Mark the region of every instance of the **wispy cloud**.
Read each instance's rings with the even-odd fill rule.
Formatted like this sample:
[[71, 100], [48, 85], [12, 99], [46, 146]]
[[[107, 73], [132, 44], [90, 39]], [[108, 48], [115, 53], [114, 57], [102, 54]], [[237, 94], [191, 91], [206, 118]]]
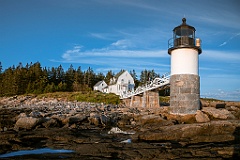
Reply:
[[129, 6], [130, 6], [143, 9], [154, 11], [159, 11], [163, 8], [155, 7], [157, 6], [147, 4], [145, 1], [116, 1], [124, 5]]
[[115, 33], [116, 34], [110, 33], [89, 33], [90, 37], [91, 37], [103, 40], [114, 40], [118, 35]]
[[231, 62], [229, 61], [240, 63], [240, 52], [225, 51], [211, 50], [203, 50], [203, 53], [199, 56], [201, 56], [200, 59], [203, 58], [201, 59], [207, 60], [211, 60], [215, 61], [218, 60], [222, 61], [226, 61]]
[[223, 43], [219, 45], [219, 47], [223, 46], [227, 44], [227, 41], [224, 41]]
[[219, 47], [226, 45], [228, 42], [237, 37], [240, 36], [240, 33], [236, 33], [238, 34], [235, 34], [229, 38], [229, 39], [225, 41], [221, 44], [220, 43]]
[[62, 56], [62, 59], [66, 61], [81, 59], [83, 57], [96, 57], [94, 58], [103, 57], [114, 57], [121, 58], [119, 57], [132, 58], [156, 58], [160, 57], [164, 58], [165, 57], [169, 57], [166, 50], [125, 50], [121, 49], [117, 50], [106, 48], [98, 49], [94, 49], [87, 51], [81, 51], [81, 46], [76, 46], [72, 49], [70, 49], [64, 52]]
[[[50, 61], [65, 63], [75, 63], [84, 64], [90, 66], [96, 66], [96, 70], [102, 72], [108, 70], [118, 70], [122, 69], [131, 70], [133, 69], [140, 74], [140, 71], [147, 69], [151, 70], [152, 69], [162, 74], [168, 72], [170, 67], [169, 60], [170, 56], [168, 55], [166, 50], [138, 50], [122, 49], [118, 49], [109, 47], [107, 48], [95, 49], [84, 51], [82, 46], [76, 46], [66, 51], [62, 54], [61, 59], [55, 60]], [[120, 48], [121, 44], [116, 43], [116, 45]]]
[[238, 80], [240, 76], [238, 75], [229, 74], [225, 74], [215, 73], [216, 74], [211, 74], [207, 76], [207, 78], [222, 79], [224, 78], [225, 80], [229, 79], [233, 80], [235, 80], [233, 79]]
[[221, 100], [234, 101], [240, 101], [240, 89], [232, 90], [234, 91], [229, 91], [222, 89], [218, 89], [210, 92], [208, 92], [201, 94], [201, 97], [205, 98], [203, 97], [213, 98]]
[[111, 44], [111, 46], [121, 49], [125, 49], [134, 47], [134, 43], [133, 45], [132, 41], [124, 39], [123, 40], [119, 40]]
[[201, 70], [212, 71], [222, 71], [224, 69], [219, 68], [215, 68], [205, 67], [201, 67], [200, 65], [199, 69]]

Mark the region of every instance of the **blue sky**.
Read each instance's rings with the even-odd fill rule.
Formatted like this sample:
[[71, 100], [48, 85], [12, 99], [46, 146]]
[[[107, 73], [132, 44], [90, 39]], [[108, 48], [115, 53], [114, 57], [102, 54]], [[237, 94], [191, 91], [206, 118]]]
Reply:
[[24, 66], [27, 63], [39, 61], [43, 67], [56, 67], [61, 64], [66, 70], [72, 63], [75, 69], [79, 66], [84, 70], [90, 66], [97, 73], [99, 72], [106, 73], [109, 69], [116, 73], [122, 69], [129, 70], [135, 69], [138, 74], [145, 69], [150, 70], [154, 69], [157, 73], [164, 74], [170, 71], [170, 57], [167, 52], [168, 48], [168, 41], [172, 36], [172, 29], [181, 24], [182, 17], [186, 17], [188, 24], [196, 27], [196, 36], [202, 40], [202, 53], [199, 57], [199, 72], [201, 80], [201, 97], [208, 97], [229, 100], [240, 100], [240, 0], [216, 0], [212, 1], [208, 0], [195, 1], [191, 0], [170, 0], [166, 1], [162, 0], [0, 0], [0, 60], [4, 69], [22, 62]]

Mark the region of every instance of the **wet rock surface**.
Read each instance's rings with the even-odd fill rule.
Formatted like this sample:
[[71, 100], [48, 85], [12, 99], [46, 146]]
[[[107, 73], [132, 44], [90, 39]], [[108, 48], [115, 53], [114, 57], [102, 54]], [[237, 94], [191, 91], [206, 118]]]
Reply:
[[[35, 97], [23, 96], [8, 98], [0, 98], [0, 155], [14, 151], [44, 148], [73, 150], [73, 153], [46, 154], [36, 155], [24, 155], [16, 157], [11, 157], [8, 159], [112, 159], [213, 159], [239, 159], [240, 155], [240, 103], [236, 102], [228, 102], [214, 103], [202, 102], [203, 108], [193, 115], [188, 115], [182, 116], [169, 114], [168, 107], [163, 107], [151, 109], [147, 108], [131, 108], [121, 105], [110, 105], [79, 102], [68, 102], [60, 99], [38, 99]], [[112, 127], [118, 127], [123, 132], [108, 134]]]

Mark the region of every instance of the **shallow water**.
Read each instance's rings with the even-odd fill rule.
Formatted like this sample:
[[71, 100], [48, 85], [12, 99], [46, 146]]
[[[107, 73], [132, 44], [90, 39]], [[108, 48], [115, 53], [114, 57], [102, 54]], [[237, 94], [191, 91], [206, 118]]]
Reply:
[[39, 154], [50, 154], [48, 153], [52, 154], [65, 153], [72, 153], [75, 151], [71, 150], [57, 149], [43, 148], [42, 149], [28, 150], [24, 150], [12, 152], [0, 155], [0, 158], [6, 158], [18, 156], [31, 155], [36, 154], [34, 155]]

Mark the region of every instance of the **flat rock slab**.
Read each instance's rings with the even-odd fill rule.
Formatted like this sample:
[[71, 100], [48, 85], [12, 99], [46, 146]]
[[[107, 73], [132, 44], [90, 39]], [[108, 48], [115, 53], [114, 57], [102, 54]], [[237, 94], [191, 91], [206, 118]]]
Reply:
[[149, 141], [175, 141], [184, 142], [187, 144], [191, 143], [208, 142], [222, 142], [233, 141], [237, 138], [238, 140], [239, 136], [240, 120], [231, 120], [226, 121], [222, 120], [223, 121], [213, 121], [205, 123], [183, 124], [159, 127], [158, 129], [153, 130], [149, 130], [145, 132], [139, 134], [139, 138], [140, 140]]
[[206, 113], [214, 118], [219, 119], [235, 119], [234, 115], [229, 111], [226, 109], [218, 109], [211, 107], [203, 107], [202, 110], [202, 112]]

